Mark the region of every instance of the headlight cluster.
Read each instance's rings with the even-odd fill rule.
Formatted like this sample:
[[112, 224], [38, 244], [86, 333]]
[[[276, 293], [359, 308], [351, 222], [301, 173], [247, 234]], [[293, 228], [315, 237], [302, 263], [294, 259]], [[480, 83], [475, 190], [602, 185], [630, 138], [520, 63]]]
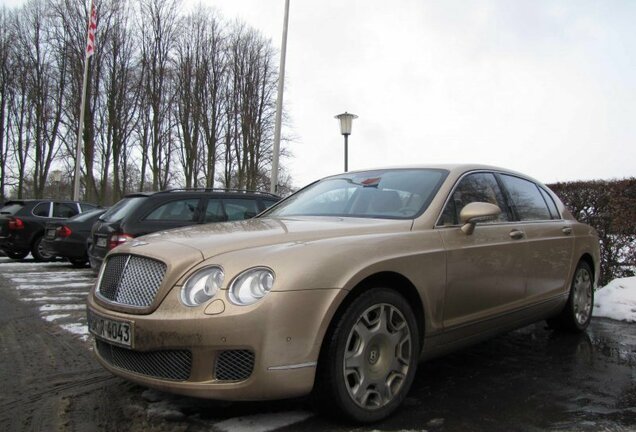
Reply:
[[[230, 284], [228, 292], [230, 301], [237, 305], [244, 306], [254, 304], [271, 291], [275, 279], [274, 274], [270, 269], [263, 267], [256, 267], [247, 270], [238, 275]], [[184, 305], [192, 307], [198, 306], [208, 301], [214, 297], [222, 286], [224, 279], [224, 273], [221, 267], [213, 266], [199, 270], [190, 276], [182, 288], [181, 293], [181, 300]]]
[[198, 271], [187, 280], [181, 291], [181, 299], [184, 305], [193, 307], [200, 305], [214, 297], [222, 285], [224, 277], [223, 270], [219, 267], [209, 267]]
[[247, 270], [234, 279], [229, 289], [229, 297], [232, 303], [239, 305], [250, 305], [255, 303], [266, 295], [272, 289], [274, 281], [274, 274], [270, 269], [262, 267], [258, 267]]

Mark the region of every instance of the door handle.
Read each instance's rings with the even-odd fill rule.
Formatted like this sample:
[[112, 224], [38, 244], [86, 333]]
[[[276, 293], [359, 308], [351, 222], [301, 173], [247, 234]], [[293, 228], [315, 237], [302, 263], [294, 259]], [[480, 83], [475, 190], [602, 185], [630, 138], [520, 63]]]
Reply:
[[563, 226], [562, 231], [565, 235], [570, 235], [572, 232], [572, 228], [568, 227], [564, 227]]
[[517, 240], [522, 238], [526, 235], [525, 234], [524, 232], [520, 230], [514, 229], [509, 234], [509, 236], [513, 239]]

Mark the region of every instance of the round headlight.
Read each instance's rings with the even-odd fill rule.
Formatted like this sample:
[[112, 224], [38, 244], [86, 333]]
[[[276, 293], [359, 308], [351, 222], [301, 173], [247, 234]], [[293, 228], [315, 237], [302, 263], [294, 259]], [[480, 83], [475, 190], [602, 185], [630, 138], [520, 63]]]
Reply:
[[182, 288], [181, 293], [181, 300], [184, 305], [192, 307], [200, 305], [214, 297], [222, 285], [224, 277], [223, 269], [217, 267], [209, 267], [198, 271], [191, 276], [186, 282]]
[[229, 289], [229, 297], [232, 303], [243, 306], [253, 304], [265, 296], [272, 289], [274, 281], [274, 274], [269, 268], [259, 267], [246, 270], [234, 279]]

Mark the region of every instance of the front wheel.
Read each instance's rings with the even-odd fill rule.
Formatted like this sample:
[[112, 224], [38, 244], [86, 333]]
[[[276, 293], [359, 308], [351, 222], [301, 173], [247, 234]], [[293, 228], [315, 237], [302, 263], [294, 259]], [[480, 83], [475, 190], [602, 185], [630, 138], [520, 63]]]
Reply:
[[416, 371], [420, 347], [418, 326], [413, 312], [405, 298], [395, 291], [384, 288], [376, 288], [362, 294], [351, 303], [335, 324], [334, 330], [328, 337], [326, 349], [319, 365], [316, 392], [323, 409], [332, 408], [352, 420], [363, 423], [375, 422], [386, 417], [396, 410], [408, 393]]
[[561, 313], [557, 316], [548, 320], [549, 327], [576, 332], [583, 332], [587, 327], [591, 319], [594, 299], [593, 277], [593, 273], [589, 263], [580, 260], [574, 273], [568, 300], [565, 307]]

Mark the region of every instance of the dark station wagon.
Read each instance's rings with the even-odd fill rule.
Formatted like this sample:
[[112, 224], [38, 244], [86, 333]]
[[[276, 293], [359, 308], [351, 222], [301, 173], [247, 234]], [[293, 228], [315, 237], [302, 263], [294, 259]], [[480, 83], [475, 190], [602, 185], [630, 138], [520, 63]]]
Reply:
[[159, 231], [199, 224], [242, 220], [254, 217], [280, 200], [278, 196], [269, 193], [226, 189], [175, 189], [152, 193], [134, 193], [127, 195], [101, 216], [93, 226], [91, 235], [92, 243], [89, 249], [90, 266], [98, 270], [107, 253], [117, 246], [137, 237]]

